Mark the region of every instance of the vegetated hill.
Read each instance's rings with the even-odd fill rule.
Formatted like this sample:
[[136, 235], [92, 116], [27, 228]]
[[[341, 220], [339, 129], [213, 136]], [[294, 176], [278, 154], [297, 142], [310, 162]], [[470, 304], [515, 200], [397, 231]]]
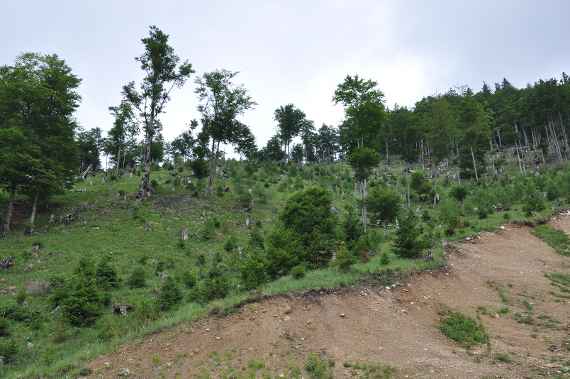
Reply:
[[[78, 373], [86, 360], [112, 349], [122, 342], [179, 322], [198, 318], [213, 310], [225, 311], [253, 296], [275, 294], [319, 288], [336, 288], [368, 280], [379, 282], [414, 271], [439, 267], [443, 264], [441, 238], [457, 238], [495, 227], [507, 221], [545, 217], [565, 204], [570, 193], [567, 170], [563, 168], [534, 176], [511, 176], [509, 181], [496, 181], [478, 185], [464, 184], [460, 187], [444, 177], [430, 179], [420, 171], [413, 173], [396, 164], [377, 171], [369, 180], [370, 227], [365, 235], [359, 227], [354, 193], [355, 183], [349, 167], [344, 164], [301, 165], [225, 161], [224, 171], [210, 196], [204, 195], [205, 181], [194, 178], [183, 168], [157, 171], [153, 176], [157, 193], [142, 203], [134, 198], [139, 180], [137, 176], [94, 176], [76, 184], [73, 189], [53, 199], [49, 209], [43, 210], [33, 236], [24, 235], [22, 226], [0, 241], [0, 255], [3, 259], [0, 306], [0, 354], [3, 358], [2, 375], [9, 377], [29, 377]], [[329, 245], [312, 245], [327, 240]]]
[[[272, 297], [246, 305], [235, 313], [210, 317], [147, 337], [142, 342], [127, 344], [114, 353], [100, 357], [89, 365], [93, 377], [112, 377], [127, 371], [137, 377], [225, 377], [248, 378], [256, 377], [321, 378], [325, 377], [398, 378], [414, 377], [429, 378], [492, 378], [561, 377], [569, 371], [568, 352], [570, 345], [568, 337], [569, 297], [563, 292], [570, 290], [570, 261], [532, 235], [528, 227], [509, 225], [494, 233], [485, 233], [466, 243], [456, 243], [447, 256], [449, 265], [446, 269], [420, 273], [389, 286], [362, 286], [345, 289], [307, 292], [301, 295]], [[570, 218], [567, 213], [554, 224], [569, 231]], [[566, 285], [557, 287], [556, 278], [566, 278]]]

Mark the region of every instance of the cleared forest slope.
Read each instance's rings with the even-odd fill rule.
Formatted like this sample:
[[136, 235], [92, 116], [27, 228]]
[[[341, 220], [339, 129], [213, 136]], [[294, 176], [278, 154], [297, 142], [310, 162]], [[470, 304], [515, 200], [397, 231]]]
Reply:
[[[532, 234], [527, 227], [509, 225], [494, 233], [485, 233], [470, 241], [455, 245], [448, 252], [448, 267], [445, 271], [421, 273], [395, 287], [362, 287], [333, 291], [311, 292], [300, 295], [275, 297], [243, 306], [237, 313], [227, 316], [213, 317], [147, 337], [142, 342], [125, 346], [113, 354], [101, 357], [90, 364], [93, 377], [112, 377], [129, 374], [138, 377], [252, 377], [264, 375], [291, 377], [303, 370], [309, 353], [317, 353], [334, 363], [334, 376], [339, 378], [370, 374], [372, 367], [391, 367], [395, 370], [384, 369], [382, 376], [369, 377], [467, 378], [482, 377], [509, 378], [563, 376], [570, 362], [569, 344], [570, 300], [552, 278], [551, 272], [570, 274], [570, 259], [560, 255]], [[439, 323], [443, 313], [451, 309], [480, 319], [490, 337], [487, 345], [466, 349], [445, 337], [439, 330]], [[566, 215], [553, 220], [551, 225], [570, 233], [570, 217]]]

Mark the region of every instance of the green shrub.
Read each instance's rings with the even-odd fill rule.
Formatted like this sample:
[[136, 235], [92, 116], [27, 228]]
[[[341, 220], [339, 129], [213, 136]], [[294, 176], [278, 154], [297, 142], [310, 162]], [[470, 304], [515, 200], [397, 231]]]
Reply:
[[224, 249], [226, 252], [230, 252], [234, 251], [237, 247], [237, 241], [235, 237], [234, 236], [230, 236], [225, 242], [224, 245]]
[[195, 177], [199, 179], [205, 178], [207, 177], [209, 173], [209, 169], [208, 164], [205, 160], [201, 159], [199, 159], [191, 162], [191, 168]]
[[359, 257], [361, 261], [365, 262], [369, 260], [370, 255], [374, 254], [374, 245], [370, 237], [372, 233], [367, 233], [366, 235], [362, 235], [354, 245], [352, 250], [354, 256]]
[[291, 268], [299, 264], [308, 264], [308, 259], [304, 259], [306, 256], [303, 244], [298, 236], [295, 232], [278, 224], [268, 236], [266, 253], [267, 263], [267, 272], [270, 277], [274, 279], [289, 273]]
[[426, 179], [424, 173], [420, 171], [416, 171], [411, 174], [410, 183], [410, 187], [418, 196], [421, 201], [429, 201], [433, 193], [433, 189], [432, 185], [430, 181]]
[[306, 266], [301, 264], [296, 266], [291, 269], [291, 275], [294, 279], [298, 280], [305, 277], [306, 273]]
[[222, 260], [221, 255], [215, 253], [206, 273], [191, 292], [190, 295], [190, 300], [197, 301], [204, 303], [213, 300], [223, 298], [230, 292], [230, 283], [228, 277], [228, 271]]
[[494, 211], [495, 200], [491, 193], [488, 189], [484, 188], [473, 192], [466, 202], [470, 205], [468, 207], [470, 211], [476, 215], [481, 219], [485, 219], [489, 215], [493, 213]]
[[351, 254], [344, 243], [340, 242], [337, 249], [335, 261], [333, 263], [334, 267], [343, 272], [349, 271], [351, 266], [355, 263], [354, 255]]
[[[319, 187], [313, 187], [297, 193], [290, 197], [286, 203], [284, 208], [279, 217], [282, 227], [290, 232], [291, 237], [300, 244], [301, 249], [289, 250], [287, 253], [297, 255], [300, 262], [304, 262], [315, 267], [323, 266], [330, 260], [336, 236], [335, 230], [336, 226], [336, 219], [335, 214], [331, 211], [332, 203], [332, 196], [329, 191]], [[289, 269], [296, 264], [288, 265]]]
[[146, 285], [146, 273], [143, 267], [138, 267], [133, 270], [127, 281], [127, 285], [131, 288], [144, 288]]
[[143, 299], [138, 303], [136, 304], [135, 309], [134, 316], [138, 321], [143, 322], [149, 321], [156, 320], [160, 317], [160, 310], [159, 305], [155, 302], [148, 299]]
[[546, 185], [545, 187], [546, 195], [547, 200], [552, 202], [557, 200], [561, 197], [562, 193], [559, 183], [553, 180], [549, 180]]
[[104, 300], [93, 280], [86, 279], [82, 279], [71, 285], [71, 290], [63, 302], [63, 314], [69, 323], [74, 326], [88, 326], [93, 325], [102, 312], [102, 307]]
[[461, 185], [456, 185], [450, 190], [450, 194], [454, 199], [460, 203], [463, 203], [467, 196], [468, 192], [466, 187]]
[[194, 272], [190, 271], [185, 271], [183, 274], [182, 278], [182, 282], [183, 282], [186, 288], [191, 289], [195, 287], [197, 282], [196, 274]]
[[16, 300], [17, 304], [22, 305], [23, 305], [26, 300], [27, 295], [25, 290], [26, 289], [22, 288], [17, 292], [16, 296]]
[[529, 216], [536, 212], [540, 212], [546, 208], [543, 195], [539, 192], [535, 190], [529, 190], [525, 195], [523, 201], [523, 206], [522, 210]]
[[387, 252], [383, 253], [380, 259], [380, 264], [384, 266], [388, 265], [390, 262], [390, 258], [388, 254], [389, 253], [385, 253]]
[[124, 333], [124, 326], [116, 316], [112, 314], [102, 316], [97, 322], [98, 337], [104, 341], [108, 341], [120, 336]]
[[160, 289], [157, 301], [158, 306], [162, 310], [168, 310], [176, 305], [181, 302], [182, 298], [182, 294], [176, 282], [172, 276], [168, 276]]
[[13, 339], [0, 339], [0, 357], [2, 357], [2, 362], [5, 364], [11, 364], [15, 362], [18, 354], [18, 347]]
[[311, 379], [333, 379], [334, 377], [333, 373], [334, 361], [328, 359], [323, 357], [316, 353], [310, 353], [307, 358], [305, 365], [305, 370]]
[[246, 289], [253, 289], [264, 283], [268, 280], [267, 269], [267, 261], [263, 252], [257, 251], [245, 253], [240, 262], [240, 275], [242, 283]]
[[107, 302], [108, 298], [99, 292], [95, 271], [91, 261], [82, 258], [76, 271], [71, 279], [62, 289], [63, 294], [61, 299], [63, 316], [72, 326], [88, 326], [93, 325], [102, 312], [102, 307]]
[[10, 330], [8, 320], [3, 316], [1, 317], [0, 318], [0, 337], [6, 337], [10, 335]]
[[401, 219], [396, 232], [396, 239], [394, 243], [394, 252], [399, 256], [405, 258], [417, 258], [421, 256], [425, 248], [426, 248], [425, 243], [421, 238], [421, 229], [417, 218], [412, 210], [409, 210], [405, 216]]
[[97, 285], [101, 288], [109, 289], [118, 287], [120, 282], [117, 274], [114, 268], [109, 264], [109, 258], [106, 257], [101, 260], [98, 265], [95, 273]]
[[454, 234], [457, 228], [461, 227], [461, 210], [453, 200], [448, 200], [441, 203], [438, 210], [439, 216], [438, 215], [439, 220], [444, 226], [446, 234], [450, 236]]
[[458, 312], [447, 312], [440, 322], [440, 331], [449, 338], [457, 342], [466, 347], [487, 343], [489, 338], [482, 324], [473, 319]]
[[209, 240], [211, 239], [215, 236], [216, 232], [216, 228], [217, 230], [220, 226], [220, 221], [215, 218], [211, 218], [206, 221], [206, 222], [203, 227], [202, 231], [202, 235], [201, 235], [203, 240]]
[[366, 200], [365, 200], [373, 222], [380, 224], [388, 224], [394, 222], [400, 211], [401, 205], [401, 200], [400, 195], [393, 190], [386, 186], [375, 186], [370, 191]]
[[363, 234], [363, 228], [359, 218], [355, 211], [354, 207], [350, 206], [347, 208], [347, 212], [342, 224], [342, 229], [344, 234], [344, 238], [346, 242], [349, 249], [353, 249], [354, 245]]
[[255, 222], [252, 227], [250, 232], [248, 244], [251, 249], [259, 249], [263, 250], [264, 248], [264, 239], [262, 229], [260, 222]]

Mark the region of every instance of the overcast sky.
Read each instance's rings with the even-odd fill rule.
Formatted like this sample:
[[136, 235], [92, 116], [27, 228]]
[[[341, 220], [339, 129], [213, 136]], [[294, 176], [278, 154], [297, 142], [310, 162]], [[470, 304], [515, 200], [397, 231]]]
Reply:
[[[133, 58], [143, 53], [140, 39], [148, 34], [148, 25], [156, 25], [171, 36], [171, 43], [180, 57], [191, 61], [198, 74], [220, 68], [238, 71], [237, 82], [244, 84], [258, 105], [243, 117], [262, 145], [275, 132], [274, 109], [281, 105], [294, 102], [319, 127], [322, 123], [339, 124], [343, 111], [331, 103], [334, 87], [349, 73], [376, 80], [386, 96], [387, 104], [413, 105], [420, 97], [442, 92], [451, 87], [465, 85], [479, 89], [484, 81], [494, 83], [506, 77], [517, 87], [539, 79], [557, 76], [563, 71], [570, 71], [570, 1], [564, 0], [463, 0], [394, 0], [390, 1], [326, 0], [177, 1], [171, 0], [3, 0], [0, 4], [2, 42], [0, 50], [0, 64], [11, 64], [21, 52], [55, 53], [66, 60], [76, 74], [83, 79], [80, 91], [83, 98], [77, 117], [83, 127], [109, 129], [113, 122], [106, 108], [119, 103], [121, 86], [129, 81], [141, 79], [141, 72]], [[171, 139], [183, 131], [190, 119], [198, 118], [195, 85], [192, 79], [183, 89], [175, 91], [162, 119], [166, 138]]]

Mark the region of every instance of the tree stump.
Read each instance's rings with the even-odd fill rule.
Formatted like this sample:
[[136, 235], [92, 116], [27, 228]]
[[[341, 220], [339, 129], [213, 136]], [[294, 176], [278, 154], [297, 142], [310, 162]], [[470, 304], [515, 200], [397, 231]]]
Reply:
[[189, 237], [189, 231], [187, 227], [185, 227], [181, 229], [180, 234], [180, 240], [183, 241], [187, 241]]

